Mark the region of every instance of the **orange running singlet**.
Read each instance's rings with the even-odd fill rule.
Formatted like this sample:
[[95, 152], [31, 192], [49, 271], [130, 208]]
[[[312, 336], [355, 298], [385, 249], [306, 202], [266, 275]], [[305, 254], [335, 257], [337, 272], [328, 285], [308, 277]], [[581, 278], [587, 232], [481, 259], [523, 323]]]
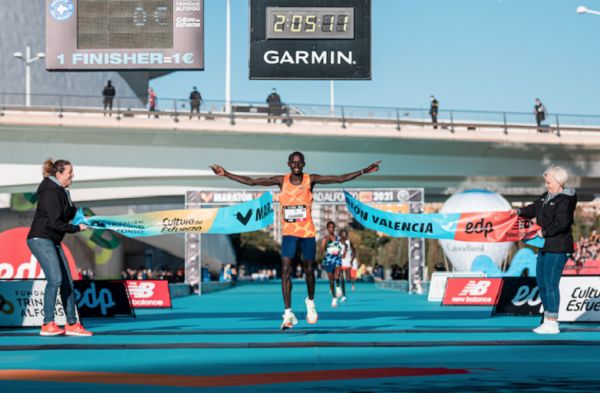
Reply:
[[284, 176], [280, 197], [280, 201], [282, 212], [283, 236], [293, 236], [301, 238], [307, 238], [316, 237], [316, 232], [312, 217], [312, 205], [313, 197], [311, 189], [310, 174], [303, 174], [302, 184], [296, 185], [292, 184], [290, 179], [291, 173]]

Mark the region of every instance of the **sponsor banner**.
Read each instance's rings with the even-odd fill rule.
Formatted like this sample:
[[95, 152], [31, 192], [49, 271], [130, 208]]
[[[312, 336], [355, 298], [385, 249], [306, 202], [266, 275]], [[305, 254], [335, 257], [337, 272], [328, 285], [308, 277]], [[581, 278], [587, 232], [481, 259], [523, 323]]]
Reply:
[[502, 278], [448, 278], [442, 305], [463, 305], [484, 306], [493, 305], [496, 303], [502, 282]]
[[103, 317], [126, 316], [135, 316], [130, 302], [126, 284], [124, 280], [116, 281], [84, 281], [74, 281], [76, 303], [80, 317]]
[[391, 213], [376, 209], [358, 201], [346, 192], [345, 194], [347, 207], [357, 222], [366, 227], [393, 237], [431, 238], [436, 239], [445, 239], [469, 242], [511, 242], [534, 238], [540, 227], [528, 220], [520, 217], [511, 215], [511, 211], [440, 214], [401, 214]]
[[[352, 197], [364, 203], [374, 203], [378, 204], [387, 203], [405, 203], [414, 202], [419, 203], [423, 202], [423, 188], [386, 188], [384, 189], [352, 189], [348, 191]], [[255, 191], [241, 190], [239, 191], [188, 191], [186, 199], [189, 204], [204, 204], [213, 205], [237, 203], [245, 202], [259, 197], [266, 191]], [[345, 204], [345, 195], [343, 190], [336, 190], [318, 189], [313, 191], [313, 202], [320, 204]], [[274, 203], [279, 203], [280, 191], [271, 191]]]
[[[5, 327], [13, 327], [17, 326], [32, 327], [42, 327], [44, 315], [43, 308], [44, 291], [46, 286], [46, 280], [13, 280], [11, 281], [0, 281], [0, 326]], [[65, 313], [61, 301], [60, 296], [58, 296], [55, 312], [55, 321], [61, 326], [66, 323]]]
[[[44, 274], [36, 259], [31, 252], [27, 244], [27, 237], [30, 227], [19, 227], [0, 232], [0, 280], [13, 280], [34, 279], [45, 278]], [[71, 252], [63, 242], [62, 247], [65, 254], [71, 273], [72, 278], [78, 276], [76, 264]]]
[[448, 278], [453, 277], [463, 277], [467, 278], [472, 277], [485, 277], [485, 274], [482, 272], [434, 272], [431, 278], [428, 295], [428, 301], [433, 302], [439, 302], [443, 300], [447, 281]]
[[152, 236], [168, 234], [192, 232], [199, 233], [229, 234], [256, 231], [273, 224], [274, 217], [272, 203], [272, 195], [267, 191], [260, 198], [232, 206], [217, 208], [210, 208], [162, 211], [130, 215], [112, 216], [99, 216], [85, 217], [81, 208], [73, 221], [75, 225], [83, 223], [94, 229], [108, 229], [129, 237]]
[[498, 301], [493, 310], [492, 315], [539, 315], [543, 313], [543, 308], [536, 279], [535, 277], [504, 277], [501, 290]]
[[132, 308], [171, 308], [172, 306], [169, 288], [168, 281], [164, 280], [127, 280], [126, 282], [131, 302]]
[[561, 278], [560, 285], [560, 294], [559, 321], [564, 322], [600, 322], [600, 276], [568, 276]]

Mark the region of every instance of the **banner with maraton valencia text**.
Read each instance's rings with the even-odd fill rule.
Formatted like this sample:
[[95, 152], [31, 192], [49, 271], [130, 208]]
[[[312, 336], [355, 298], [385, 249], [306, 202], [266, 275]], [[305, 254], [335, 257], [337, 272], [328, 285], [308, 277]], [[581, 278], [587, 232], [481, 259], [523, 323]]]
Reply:
[[76, 225], [82, 223], [94, 229], [106, 229], [114, 231], [128, 237], [152, 236], [179, 233], [192, 232], [218, 234], [230, 234], [256, 231], [273, 224], [274, 216], [272, 205], [272, 195], [266, 191], [261, 197], [237, 205], [225, 207], [162, 211], [128, 215], [110, 216], [97, 216], [85, 217], [81, 208], [72, 223]]
[[[508, 211], [441, 214], [401, 214], [385, 212], [362, 203], [354, 198], [347, 192], [345, 192], [346, 206], [356, 221], [368, 228], [395, 237], [446, 239], [470, 242], [511, 242], [534, 239], [540, 227], [529, 220], [513, 215]], [[540, 242], [536, 242], [535, 246], [539, 246]]]

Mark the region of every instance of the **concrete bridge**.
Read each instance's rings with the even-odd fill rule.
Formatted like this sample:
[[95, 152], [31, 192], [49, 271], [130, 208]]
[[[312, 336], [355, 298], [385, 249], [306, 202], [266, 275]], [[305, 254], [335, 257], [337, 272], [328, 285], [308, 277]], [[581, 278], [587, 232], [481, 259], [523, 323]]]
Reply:
[[562, 125], [541, 133], [532, 125], [486, 122], [443, 122], [434, 130], [426, 119], [345, 118], [322, 116], [293, 116], [291, 125], [267, 123], [264, 114], [254, 113], [238, 114], [235, 118], [223, 113], [213, 113], [207, 118], [190, 120], [181, 114], [162, 112], [159, 118], [149, 117], [147, 112], [140, 111], [109, 117], [96, 109], [74, 109], [57, 112], [57, 108], [35, 108], [13, 107], [2, 110], [0, 118], [0, 193], [9, 193], [34, 191], [41, 178], [40, 167], [45, 158], [66, 158], [74, 163], [76, 176], [72, 193], [76, 201], [92, 201], [160, 197], [164, 200], [181, 201], [186, 190], [241, 187], [235, 183], [213, 175], [207, 166], [216, 162], [231, 171], [252, 176], [267, 176], [285, 172], [288, 154], [296, 149], [305, 153], [308, 173], [338, 174], [359, 169], [377, 160], [383, 160], [379, 173], [361, 177], [346, 187], [425, 187], [427, 201], [443, 200], [456, 191], [468, 188], [485, 188], [499, 191], [509, 199], [526, 200], [542, 192], [542, 171], [553, 162], [567, 168], [573, 176], [572, 181], [582, 197], [591, 198], [600, 194], [600, 127]]

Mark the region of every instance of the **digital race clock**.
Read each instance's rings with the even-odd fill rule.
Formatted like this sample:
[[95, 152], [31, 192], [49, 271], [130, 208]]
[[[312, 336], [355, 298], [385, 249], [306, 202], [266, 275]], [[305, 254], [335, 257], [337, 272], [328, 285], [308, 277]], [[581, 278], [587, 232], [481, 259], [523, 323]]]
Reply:
[[46, 0], [47, 7], [46, 26], [46, 69], [51, 70], [142, 69], [204, 69], [203, 46], [204, 39], [203, 0]]
[[250, 79], [371, 79], [371, 0], [251, 0], [250, 19], [251, 28], [250, 57]]
[[354, 39], [354, 8], [336, 8], [318, 7], [312, 8], [304, 7], [300, 8], [284, 7], [267, 7], [267, 24], [266, 39]]

